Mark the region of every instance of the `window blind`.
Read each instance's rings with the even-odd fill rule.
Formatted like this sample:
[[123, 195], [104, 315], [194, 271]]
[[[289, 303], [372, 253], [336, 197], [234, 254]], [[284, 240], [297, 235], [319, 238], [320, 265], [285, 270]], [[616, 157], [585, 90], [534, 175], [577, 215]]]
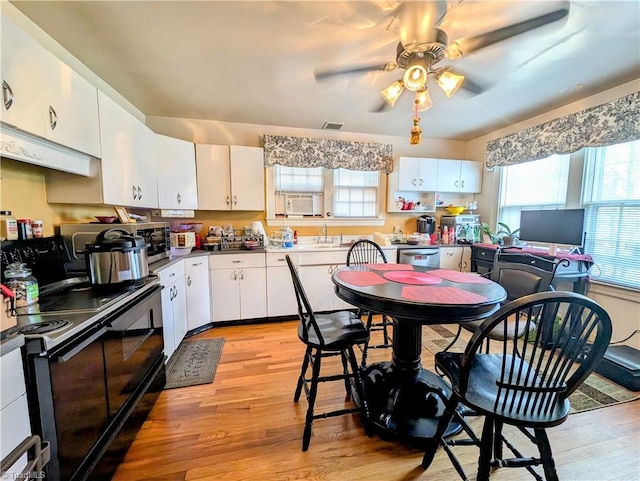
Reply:
[[521, 210], [565, 208], [566, 198], [569, 175], [570, 155], [554, 155], [544, 159], [509, 166], [501, 168], [501, 180], [499, 210], [499, 221], [505, 223], [513, 230], [517, 229], [520, 224], [520, 214]]
[[309, 168], [301, 167], [291, 167], [275, 165], [275, 189], [276, 193], [322, 193], [324, 190], [324, 175], [322, 167]]
[[585, 208], [585, 225], [586, 233], [585, 252], [591, 254], [595, 262], [592, 274], [595, 279], [608, 283], [633, 288], [640, 289], [640, 242], [638, 236], [638, 230], [640, 226], [640, 140], [610, 146], [586, 149], [583, 195], [582, 203]]

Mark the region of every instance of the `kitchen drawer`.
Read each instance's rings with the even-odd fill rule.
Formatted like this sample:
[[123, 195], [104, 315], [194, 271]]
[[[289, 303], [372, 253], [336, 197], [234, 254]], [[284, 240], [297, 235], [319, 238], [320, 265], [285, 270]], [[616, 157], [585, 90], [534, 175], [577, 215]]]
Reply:
[[266, 267], [265, 254], [262, 252], [258, 253], [250, 253], [228, 254], [211, 255], [209, 258], [209, 265], [210, 269], [237, 268]]
[[[24, 393], [7, 406], [0, 409], [0, 426], [2, 427], [0, 435], [0, 460], [6, 456], [25, 439], [31, 436], [30, 420], [29, 415], [26, 394]], [[2, 479], [19, 479], [18, 475], [26, 465], [28, 461], [25, 454], [11, 467], [2, 466], [3, 470], [8, 468], [8, 472], [3, 474]], [[3, 369], [3, 377], [2, 384], [4, 393], [5, 382]], [[3, 365], [6, 359], [3, 357]], [[15, 393], [18, 389], [12, 389]]]
[[181, 277], [185, 276], [185, 270], [184, 261], [182, 260], [156, 272], [160, 279], [160, 283], [165, 287], [171, 284], [176, 280]]
[[287, 253], [295, 265], [299, 265], [299, 253], [295, 252], [284, 252], [271, 252], [266, 254], [266, 265], [269, 267], [278, 267], [280, 266], [287, 267], [285, 256]]
[[4, 409], [15, 400], [26, 392], [22, 358], [21, 353], [21, 349], [15, 349], [2, 357], [0, 364], [0, 409]]
[[341, 249], [334, 251], [312, 252], [300, 252], [300, 261], [299, 265], [323, 265], [346, 264], [347, 251]]

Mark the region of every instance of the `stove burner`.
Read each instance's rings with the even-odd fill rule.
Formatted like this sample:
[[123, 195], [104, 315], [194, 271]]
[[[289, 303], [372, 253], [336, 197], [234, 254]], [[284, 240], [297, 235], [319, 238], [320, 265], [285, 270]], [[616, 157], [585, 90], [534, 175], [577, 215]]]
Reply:
[[63, 319], [57, 319], [49, 321], [43, 321], [27, 325], [19, 328], [16, 332], [22, 334], [28, 335], [35, 334], [42, 334], [46, 333], [63, 328], [70, 324], [70, 321]]

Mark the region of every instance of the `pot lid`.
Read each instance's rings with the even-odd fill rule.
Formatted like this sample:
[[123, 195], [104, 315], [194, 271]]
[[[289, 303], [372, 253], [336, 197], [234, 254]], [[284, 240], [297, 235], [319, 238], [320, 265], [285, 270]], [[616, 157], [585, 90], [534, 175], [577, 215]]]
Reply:
[[142, 236], [131, 234], [124, 230], [115, 228], [103, 231], [96, 238], [95, 243], [90, 243], [86, 245], [87, 250], [96, 251], [101, 251], [120, 250], [147, 246], [145, 240]]

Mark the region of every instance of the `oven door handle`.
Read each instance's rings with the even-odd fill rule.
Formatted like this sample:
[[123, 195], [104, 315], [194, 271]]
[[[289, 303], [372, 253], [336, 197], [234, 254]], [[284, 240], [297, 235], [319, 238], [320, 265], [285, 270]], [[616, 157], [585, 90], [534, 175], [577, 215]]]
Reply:
[[99, 338], [104, 335], [107, 331], [107, 327], [103, 327], [92, 335], [77, 345], [72, 349], [64, 354], [59, 356], [56, 361], [59, 363], [63, 363], [68, 361], [82, 350]]

